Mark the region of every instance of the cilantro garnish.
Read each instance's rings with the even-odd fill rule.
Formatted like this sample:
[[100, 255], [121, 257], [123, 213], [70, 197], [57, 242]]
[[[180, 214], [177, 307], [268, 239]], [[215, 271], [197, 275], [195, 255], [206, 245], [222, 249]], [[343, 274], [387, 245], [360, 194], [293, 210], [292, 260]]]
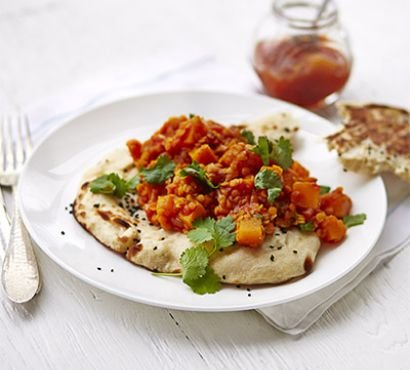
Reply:
[[362, 214], [351, 215], [343, 217], [343, 221], [345, 225], [347, 228], [363, 224], [367, 217], [366, 214], [362, 213]]
[[181, 256], [180, 261], [183, 271], [182, 276], [183, 282], [189, 285], [194, 292], [201, 295], [207, 293], [211, 294], [217, 292], [220, 288], [219, 278], [214, 271], [209, 265], [209, 256], [207, 250], [201, 247], [191, 247], [193, 248], [186, 249]]
[[190, 165], [181, 170], [180, 174], [183, 176], [190, 176], [194, 177], [198, 180], [203, 184], [213, 189], [219, 188], [218, 187], [218, 185], [214, 185], [210, 180], [207, 175], [204, 169], [200, 167], [199, 163], [195, 161], [193, 161]]
[[157, 160], [157, 161], [153, 168], [149, 168], [141, 169], [140, 172], [143, 176], [145, 181], [151, 184], [158, 184], [162, 183], [174, 175], [175, 164], [166, 154], [162, 154]]
[[197, 248], [193, 247], [185, 250], [182, 254], [180, 258], [180, 262], [183, 267], [183, 271], [182, 276], [184, 282], [194, 280], [204, 275], [209, 261], [208, 252], [203, 248], [199, 247]]
[[254, 133], [248, 130], [244, 130], [241, 132], [241, 136], [242, 136], [246, 139], [249, 144], [254, 145], [256, 144]]
[[254, 184], [257, 189], [267, 189], [269, 203], [273, 203], [274, 200], [278, 197], [281, 192], [282, 188], [282, 183], [280, 178], [278, 174], [271, 170], [267, 169], [263, 169], [257, 173], [254, 180]]
[[265, 166], [268, 166], [271, 160], [284, 169], [288, 169], [292, 165], [293, 161], [292, 157], [293, 149], [290, 141], [282, 137], [274, 142], [270, 141], [266, 136], [258, 137], [258, 144], [251, 150], [260, 156]]
[[298, 225], [299, 229], [304, 232], [310, 232], [314, 231], [314, 227], [315, 228], [313, 223], [311, 222], [306, 222], [308, 223], [300, 224]]
[[292, 157], [293, 149], [290, 141], [281, 136], [280, 139], [275, 141], [274, 145], [272, 147], [272, 151], [270, 157], [274, 162], [284, 169], [288, 169], [292, 165], [293, 161]]
[[330, 192], [331, 188], [332, 187], [321, 185], [320, 186], [320, 195], [326, 194]]
[[182, 273], [154, 273], [155, 275], [170, 276], [178, 276], [182, 277], [184, 283], [191, 287], [194, 292], [198, 294], [212, 294], [220, 290], [220, 284], [219, 277], [209, 265], [209, 258], [218, 250], [226, 248], [234, 244], [235, 240], [235, 224], [231, 216], [217, 220], [208, 217], [204, 219], [198, 219], [193, 222], [194, 229], [190, 231], [187, 235], [190, 240], [195, 246], [187, 249], [183, 252], [180, 258], [180, 262], [182, 269]]
[[272, 142], [265, 136], [260, 136], [262, 137], [258, 137], [258, 141], [257, 145], [251, 150], [260, 156], [264, 164], [265, 165], [269, 165], [270, 153], [272, 149]]
[[122, 198], [126, 192], [131, 192], [135, 191], [136, 186], [139, 182], [139, 175], [135, 176], [128, 181], [121, 178], [117, 173], [111, 173], [107, 175], [103, 175], [97, 178], [90, 183], [90, 191], [94, 193], [111, 194], [117, 197]]
[[189, 119], [193, 119], [191, 118], [195, 117], [195, 114], [191, 113], [189, 113], [189, 117], [188, 115]]
[[216, 220], [209, 217], [194, 221], [193, 226], [196, 227], [187, 234], [188, 237], [194, 244], [201, 245], [207, 242], [211, 242], [213, 249], [211, 254], [218, 249], [222, 248], [226, 248], [234, 244], [235, 240], [235, 223], [230, 215], [219, 220]]

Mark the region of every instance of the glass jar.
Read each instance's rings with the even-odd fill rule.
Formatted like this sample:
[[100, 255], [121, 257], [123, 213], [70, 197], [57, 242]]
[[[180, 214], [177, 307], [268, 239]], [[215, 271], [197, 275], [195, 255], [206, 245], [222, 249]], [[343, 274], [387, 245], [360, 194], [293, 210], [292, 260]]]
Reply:
[[320, 108], [336, 101], [349, 78], [352, 64], [352, 58], [346, 32], [339, 22], [337, 9], [333, 1], [315, 0], [300, 1], [296, 0], [275, 0], [273, 4], [273, 12], [263, 20], [256, 30], [252, 60], [253, 67], [258, 75], [267, 94], [273, 97], [285, 100], [310, 109]]

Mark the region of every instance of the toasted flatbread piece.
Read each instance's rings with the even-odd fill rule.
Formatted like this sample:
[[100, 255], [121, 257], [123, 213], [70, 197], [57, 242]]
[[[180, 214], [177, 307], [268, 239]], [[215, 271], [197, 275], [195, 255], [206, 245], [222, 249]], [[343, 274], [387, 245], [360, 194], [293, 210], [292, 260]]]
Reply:
[[330, 150], [335, 149], [338, 153], [340, 159], [346, 169], [358, 172], [373, 174], [389, 171], [394, 173], [405, 180], [410, 181], [410, 112], [403, 109], [373, 104], [363, 105], [339, 104], [339, 112], [343, 119], [344, 126], [342, 130], [326, 138]]
[[[112, 196], [92, 193], [89, 189], [89, 182], [104, 173], [115, 172], [126, 178], [134, 176], [132, 159], [126, 148], [111, 153], [103, 160], [87, 172], [76, 198], [74, 206], [74, 215], [77, 221], [92, 235], [105, 246], [122, 255], [132, 262], [153, 271], [166, 272], [179, 272], [181, 268], [179, 261], [180, 256], [185, 249], [193, 246], [186, 235], [178, 232], [168, 232], [150, 224], [147, 220], [143, 211], [136, 208], [131, 197], [124, 198], [121, 202]], [[210, 263], [220, 278], [222, 282], [234, 284], [249, 284], [280, 283], [307, 274], [312, 268], [321, 243], [315, 234], [305, 234], [293, 229], [285, 233], [279, 232], [267, 238], [261, 248], [248, 248], [235, 245], [222, 252], [215, 253]], [[126, 208], [131, 209], [132, 217]]]
[[240, 125], [249, 130], [250, 130], [257, 136], [267, 136], [271, 141], [276, 140], [282, 137], [291, 140], [296, 133], [299, 129], [299, 123], [290, 113], [286, 112], [280, 112], [273, 114], [269, 115], [260, 117], [250, 121], [245, 121]]

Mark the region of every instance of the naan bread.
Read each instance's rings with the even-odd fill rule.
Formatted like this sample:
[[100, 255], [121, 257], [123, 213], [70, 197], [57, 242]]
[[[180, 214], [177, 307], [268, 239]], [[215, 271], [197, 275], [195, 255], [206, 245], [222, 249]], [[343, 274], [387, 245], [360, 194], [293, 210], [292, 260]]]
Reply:
[[338, 106], [340, 115], [343, 119], [344, 127], [338, 132], [326, 138], [330, 150], [334, 149], [338, 152], [339, 158], [347, 170], [372, 174], [378, 174], [385, 171], [392, 172], [406, 181], [410, 181], [410, 112], [404, 109], [374, 104], [362, 105], [342, 103]]
[[277, 113], [260, 117], [248, 122], [246, 121], [241, 124], [243, 127], [252, 131], [256, 137], [262, 136], [266, 136], [273, 141], [278, 139], [281, 137], [291, 140], [293, 139], [295, 134], [299, 129], [299, 123], [290, 113], [286, 112]]
[[[103, 160], [87, 172], [77, 196], [74, 205], [74, 215], [77, 221], [92, 235], [105, 246], [125, 256], [129, 261], [153, 271], [166, 272], [179, 272], [181, 268], [179, 261], [181, 253], [187, 248], [192, 246], [186, 235], [178, 232], [167, 232], [147, 222], [144, 211], [137, 209], [130, 196], [121, 202], [114, 197], [101, 194], [95, 194], [89, 191], [89, 182], [103, 174], [114, 172], [125, 178], [130, 178], [135, 175], [135, 169], [127, 149], [125, 147], [110, 154]], [[290, 230], [286, 233], [278, 231], [275, 235], [268, 237], [260, 248], [239, 247], [235, 245], [222, 252], [215, 253], [210, 263], [222, 282], [234, 284], [277, 284], [304, 275], [311, 270], [320, 246], [320, 241], [315, 234], [303, 234], [296, 230]], [[134, 218], [125, 207], [134, 208]]]

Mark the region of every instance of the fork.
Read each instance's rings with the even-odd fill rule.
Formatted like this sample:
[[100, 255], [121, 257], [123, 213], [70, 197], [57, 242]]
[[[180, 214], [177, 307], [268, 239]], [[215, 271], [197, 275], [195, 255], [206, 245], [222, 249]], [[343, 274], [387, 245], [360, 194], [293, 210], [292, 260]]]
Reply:
[[14, 213], [11, 226], [10, 237], [3, 262], [1, 278], [3, 287], [6, 294], [11, 301], [18, 303], [23, 303], [31, 300], [40, 289], [40, 279], [38, 267], [31, 240], [29, 235], [22, 222], [18, 206], [18, 202], [16, 188], [21, 170], [32, 149], [31, 138], [27, 116], [18, 113], [17, 114], [5, 116], [0, 120], [0, 186], [11, 187], [15, 201]]

